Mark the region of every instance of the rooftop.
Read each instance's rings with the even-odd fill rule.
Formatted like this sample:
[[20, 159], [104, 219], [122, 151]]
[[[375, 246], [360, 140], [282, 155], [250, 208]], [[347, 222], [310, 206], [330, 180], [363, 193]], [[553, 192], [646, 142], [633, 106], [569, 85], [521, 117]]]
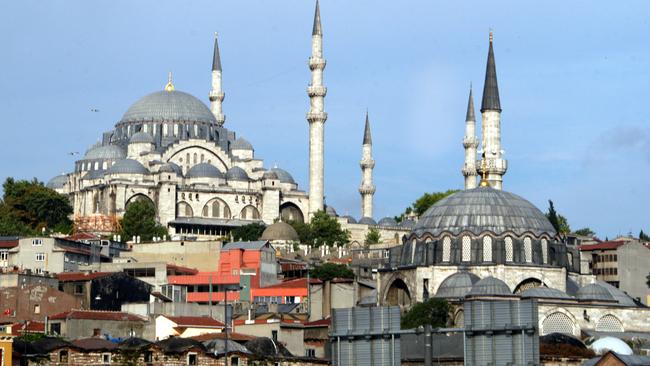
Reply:
[[119, 321], [146, 321], [146, 319], [137, 315], [125, 312], [111, 311], [105, 311], [83, 310], [73, 309], [73, 310], [53, 315], [48, 319], [53, 320], [64, 320], [75, 319], [96, 320]]

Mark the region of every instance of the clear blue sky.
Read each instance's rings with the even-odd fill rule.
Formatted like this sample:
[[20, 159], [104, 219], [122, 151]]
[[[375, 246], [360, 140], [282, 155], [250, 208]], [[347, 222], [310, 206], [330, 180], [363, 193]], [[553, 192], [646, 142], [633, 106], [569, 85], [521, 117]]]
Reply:
[[[462, 188], [463, 127], [469, 83], [473, 82], [479, 109], [490, 29], [494, 29], [496, 62], [502, 103], [502, 143], [510, 166], [503, 187], [528, 199], [545, 211], [548, 199], [553, 199], [559, 212], [567, 216], [573, 228], [590, 226], [602, 237], [650, 229], [650, 125], [648, 118], [650, 75], [650, 2], [552, 1], [541, 2], [506, 1], [423, 1], [322, 0], [321, 5], [327, 66], [325, 72], [326, 96], [326, 200], [341, 213], [359, 216], [360, 150], [365, 109], [369, 108], [373, 131], [376, 187], [376, 218], [398, 214], [423, 192]], [[130, 104], [143, 95], [163, 88], [169, 70], [173, 70], [176, 88], [208, 101], [213, 33], [219, 31], [223, 65], [226, 126], [251, 141], [267, 167], [277, 164], [291, 172], [304, 190], [307, 186], [307, 83], [314, 1], [3, 1], [0, 5], [0, 110], [2, 114], [0, 177], [37, 178], [46, 181], [56, 174], [73, 169], [72, 151], [83, 152], [119, 120]]]

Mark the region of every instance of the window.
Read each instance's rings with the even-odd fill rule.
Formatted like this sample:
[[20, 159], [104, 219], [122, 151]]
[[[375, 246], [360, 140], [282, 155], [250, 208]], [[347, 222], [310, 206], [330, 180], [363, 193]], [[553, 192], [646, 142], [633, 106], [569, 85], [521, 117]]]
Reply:
[[58, 335], [62, 334], [61, 333], [61, 323], [50, 323], [50, 333]]
[[8, 259], [8, 251], [0, 251], [0, 260], [3, 261], [7, 261]]
[[548, 263], [548, 243], [547, 239], [543, 238], [541, 241], [542, 259], [543, 263], [546, 264]]
[[41, 246], [42, 244], [42, 239], [33, 239], [32, 241], [32, 245], [35, 246]]
[[110, 364], [111, 362], [111, 354], [109, 353], [102, 353], [102, 362], [105, 364]]
[[275, 343], [276, 342], [278, 341], [278, 331], [276, 330], [272, 330], [272, 339]]
[[445, 262], [449, 262], [451, 259], [451, 238], [447, 236], [446, 235], [443, 239], [442, 256], [442, 261]]
[[465, 262], [469, 262], [471, 259], [471, 240], [469, 236], [463, 236], [462, 239], [462, 261]]
[[317, 357], [315, 355], [315, 349], [306, 349], [306, 357], [313, 358]]
[[155, 268], [153, 267], [149, 267], [147, 268], [132, 268], [122, 270], [128, 275], [134, 277], [155, 277]]
[[83, 294], [84, 291], [83, 286], [82, 284], [75, 284], [74, 287], [74, 294], [77, 295]]
[[504, 241], [505, 243], [505, 256], [506, 262], [512, 262], [514, 259], [514, 255], [513, 242], [511, 237], [507, 236]]
[[144, 354], [144, 361], [146, 364], [150, 364], [153, 363], [153, 352], [151, 351], [145, 351]]
[[197, 354], [195, 353], [189, 353], [188, 356], [187, 361], [187, 365], [196, 365], [198, 364], [197, 359]]
[[492, 262], [492, 237], [488, 236], [484, 236], [483, 239], [483, 261], [486, 262]]
[[34, 307], [34, 314], [40, 314], [40, 304], [35, 304]]
[[68, 350], [61, 350], [59, 353], [59, 362], [62, 363], [68, 363]]
[[524, 240], [524, 250], [525, 262], [527, 263], [531, 263], [532, 261], [532, 242], [530, 238], [531, 237], [525, 237]]
[[230, 365], [233, 366], [239, 366], [239, 357], [231, 357], [230, 360]]
[[46, 255], [45, 257], [45, 253], [36, 253], [36, 258], [34, 259], [38, 262], [42, 262], [45, 261]]

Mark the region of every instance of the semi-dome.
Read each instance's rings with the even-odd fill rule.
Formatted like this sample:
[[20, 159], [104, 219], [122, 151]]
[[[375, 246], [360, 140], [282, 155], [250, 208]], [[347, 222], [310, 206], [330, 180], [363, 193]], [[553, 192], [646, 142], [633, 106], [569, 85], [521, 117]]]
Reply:
[[501, 280], [491, 276], [489, 276], [480, 280], [473, 285], [471, 290], [468, 292], [467, 296], [513, 296], [513, 295], [506, 283]]
[[260, 239], [272, 241], [276, 240], [283, 241], [300, 241], [299, 237], [295, 229], [290, 225], [284, 222], [278, 222], [269, 226], [264, 230]]
[[189, 122], [199, 122], [217, 124], [214, 116], [205, 104], [195, 97], [187, 93], [175, 90], [169, 91], [162, 90], [149, 94], [141, 98], [129, 107], [121, 119], [120, 123], [137, 122], [141, 122], [145, 121], [150, 122], [176, 121]]
[[489, 231], [499, 235], [506, 232], [511, 232], [517, 235], [528, 233], [538, 236], [545, 234], [555, 237], [556, 233], [550, 222], [542, 212], [528, 201], [519, 196], [508, 192], [487, 187], [480, 187], [472, 189], [464, 190], [451, 195], [441, 200], [427, 210], [420, 218], [413, 231], [418, 235], [429, 233], [436, 236], [444, 232], [449, 232], [454, 235], [469, 231], [476, 235]]
[[547, 287], [543, 286], [536, 287], [530, 288], [520, 293], [521, 298], [532, 298], [555, 299], [564, 299], [569, 300], [573, 298], [565, 293], [557, 289]]
[[414, 220], [410, 219], [403, 219], [398, 225], [399, 227], [408, 229], [412, 229], [415, 227], [416, 223]]
[[124, 159], [118, 161], [114, 164], [108, 169], [107, 174], [149, 174], [149, 171], [139, 162], [135, 160], [131, 159]]
[[219, 178], [223, 179], [225, 175], [214, 166], [208, 163], [199, 163], [188, 170], [187, 175], [186, 173], [186, 178]]
[[113, 160], [122, 159], [126, 158], [126, 151], [122, 148], [116, 145], [95, 145], [89, 149], [86, 153], [84, 157], [85, 160], [92, 160], [96, 159], [109, 160]]
[[153, 136], [152, 135], [146, 132], [140, 131], [142, 132], [138, 132], [131, 136], [129, 143], [148, 143], [153, 144], [154, 142]]
[[376, 221], [373, 218], [369, 217], [363, 217], [357, 222], [360, 224], [369, 225], [373, 225], [371, 226], [377, 225]]
[[226, 178], [231, 181], [247, 181], [249, 180], [249, 176], [246, 171], [242, 168], [237, 166], [232, 166], [226, 173]]
[[478, 276], [469, 272], [462, 271], [453, 274], [443, 280], [438, 289], [434, 297], [441, 298], [464, 298], [472, 288], [480, 279]]
[[235, 140], [231, 145], [231, 150], [253, 150], [253, 147], [251, 143], [245, 139], [240, 137]]
[[581, 300], [594, 301], [611, 301], [615, 300], [614, 298], [605, 287], [597, 283], [593, 283], [582, 287], [578, 290], [577, 298]]
[[64, 174], [63, 174], [56, 176], [51, 179], [47, 182], [46, 187], [52, 189], [62, 189], [68, 182], [68, 176]]
[[169, 162], [162, 164], [159, 170], [160, 173], [174, 173], [180, 176], [182, 176], [182, 168], [178, 165], [172, 162]]
[[275, 167], [269, 170], [275, 172], [279, 179], [281, 183], [285, 183], [296, 184], [295, 180], [293, 178], [290, 173], [283, 169]]
[[378, 223], [379, 226], [388, 227], [394, 227], [398, 226], [397, 222], [394, 218], [390, 217], [385, 217], [381, 219], [380, 219]]
[[356, 224], [357, 222], [355, 218], [349, 215], [346, 215], [341, 217], [344, 218], [348, 220], [348, 223]]

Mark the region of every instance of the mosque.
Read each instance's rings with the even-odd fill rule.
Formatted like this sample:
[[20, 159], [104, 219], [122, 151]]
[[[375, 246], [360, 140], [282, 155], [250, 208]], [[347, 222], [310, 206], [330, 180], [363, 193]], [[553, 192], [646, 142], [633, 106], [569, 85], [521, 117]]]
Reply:
[[[258, 158], [251, 143], [226, 127], [222, 105], [225, 95], [222, 86], [222, 65], [218, 41], [215, 35], [209, 98], [209, 107], [196, 97], [175, 89], [171, 75], [163, 90], [146, 95], [133, 103], [110, 131], [103, 133], [101, 141], [88, 149], [83, 157], [76, 161], [73, 172], [55, 177], [46, 185], [70, 197], [74, 210], [76, 230], [103, 233], [114, 232], [128, 205], [137, 200], [148, 200], [155, 206], [158, 222], [168, 227], [170, 235], [189, 235], [199, 238], [215, 238], [227, 236], [233, 228], [255, 222], [271, 224], [278, 220], [306, 222], [319, 210], [326, 210], [330, 215], [338, 216], [333, 208], [324, 205], [324, 127], [328, 116], [323, 107], [327, 89], [322, 81], [326, 62], [323, 53], [323, 37], [319, 7], [317, 3], [313, 22], [311, 56], [307, 59], [312, 78], [307, 90], [311, 106], [306, 117], [309, 124], [309, 192], [302, 191], [290, 173], [278, 167], [265, 167], [264, 161]], [[375, 187], [372, 181], [373, 161], [369, 119], [366, 115], [361, 164], [363, 175], [361, 187], [362, 217], [359, 222], [350, 216], [340, 217], [339, 221], [349, 229], [355, 243], [361, 243], [369, 227], [379, 228], [385, 241], [400, 242], [402, 237], [409, 232], [413, 222], [409, 221], [400, 225], [391, 218], [376, 221], [372, 218]]]

